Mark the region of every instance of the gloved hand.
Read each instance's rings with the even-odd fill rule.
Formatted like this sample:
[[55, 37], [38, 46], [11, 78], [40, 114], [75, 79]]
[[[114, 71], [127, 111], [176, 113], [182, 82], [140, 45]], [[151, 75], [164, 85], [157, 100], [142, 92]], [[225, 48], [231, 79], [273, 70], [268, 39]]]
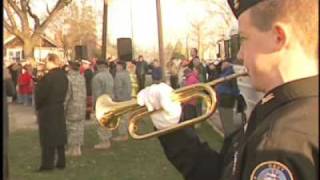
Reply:
[[137, 96], [137, 101], [140, 106], [146, 106], [148, 110], [148, 111], [152, 111], [161, 109], [162, 108], [163, 110], [151, 114], [151, 118], [154, 125], [157, 129], [162, 129], [178, 123], [179, 123], [180, 117], [182, 110], [180, 103], [181, 102], [176, 102], [171, 99], [171, 94], [173, 90], [171, 87], [164, 83], [159, 83], [161, 84], [154, 84], [140, 91]]

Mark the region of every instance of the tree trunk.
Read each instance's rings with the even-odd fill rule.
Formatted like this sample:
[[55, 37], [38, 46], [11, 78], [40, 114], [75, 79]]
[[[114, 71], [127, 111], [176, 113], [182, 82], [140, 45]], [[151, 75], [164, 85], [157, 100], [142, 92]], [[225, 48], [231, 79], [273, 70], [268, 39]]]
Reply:
[[34, 52], [35, 44], [31, 41], [33, 40], [24, 40], [23, 51], [23, 58], [26, 59], [30, 58], [34, 58]]

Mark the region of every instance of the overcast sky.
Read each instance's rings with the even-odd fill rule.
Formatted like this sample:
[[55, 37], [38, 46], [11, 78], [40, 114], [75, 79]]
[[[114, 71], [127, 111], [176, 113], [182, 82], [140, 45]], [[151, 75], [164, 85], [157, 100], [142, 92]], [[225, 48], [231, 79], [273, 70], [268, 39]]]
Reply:
[[[109, 37], [113, 41], [120, 37], [132, 37], [135, 44], [141, 48], [153, 49], [158, 47], [157, 23], [156, 12], [156, 0], [109, 0], [108, 19], [108, 31]], [[174, 42], [180, 39], [184, 43], [187, 36], [192, 30], [190, 27], [191, 22], [205, 19], [209, 20], [210, 28], [221, 27], [219, 24], [224, 24], [223, 17], [218, 15], [213, 17], [208, 16], [206, 9], [209, 5], [203, 0], [161, 0], [162, 15], [164, 39], [165, 42]], [[36, 7], [37, 11], [42, 12], [46, 12], [46, 3], [49, 3], [50, 8], [55, 4], [56, 0], [52, 0], [42, 1], [34, 0], [32, 6]], [[102, 12], [104, 0], [86, 0], [94, 6], [96, 10]], [[100, 38], [102, 30], [102, 17], [97, 16], [97, 21], [99, 25], [97, 34]], [[229, 30], [220, 28], [219, 30], [223, 32]], [[218, 1], [226, 1], [224, 0], [215, 0]], [[82, 0], [75, 0], [79, 2]], [[234, 22], [236, 26], [236, 21], [234, 21]]]

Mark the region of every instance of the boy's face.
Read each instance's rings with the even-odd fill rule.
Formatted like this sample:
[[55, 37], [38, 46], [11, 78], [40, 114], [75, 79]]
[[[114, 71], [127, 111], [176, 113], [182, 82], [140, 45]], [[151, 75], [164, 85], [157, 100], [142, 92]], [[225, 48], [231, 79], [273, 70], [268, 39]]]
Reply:
[[238, 58], [243, 61], [244, 66], [247, 68], [251, 81], [254, 87], [259, 91], [266, 91], [266, 87], [271, 83], [269, 78], [272, 73], [278, 68], [278, 61], [273, 41], [274, 35], [272, 29], [263, 32], [258, 29], [252, 24], [250, 10], [247, 10], [241, 14], [239, 18], [239, 31], [240, 35], [241, 43], [240, 49], [238, 53]]

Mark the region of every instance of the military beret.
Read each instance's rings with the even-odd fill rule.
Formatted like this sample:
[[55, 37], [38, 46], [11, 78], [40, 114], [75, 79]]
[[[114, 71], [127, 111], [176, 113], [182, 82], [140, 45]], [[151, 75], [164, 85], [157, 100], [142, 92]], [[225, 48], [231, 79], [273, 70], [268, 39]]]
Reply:
[[233, 13], [236, 17], [237, 18], [239, 17], [241, 13], [242, 13], [251, 7], [255, 5], [260, 2], [265, 1], [263, 0], [228, 0], [228, 3]]

